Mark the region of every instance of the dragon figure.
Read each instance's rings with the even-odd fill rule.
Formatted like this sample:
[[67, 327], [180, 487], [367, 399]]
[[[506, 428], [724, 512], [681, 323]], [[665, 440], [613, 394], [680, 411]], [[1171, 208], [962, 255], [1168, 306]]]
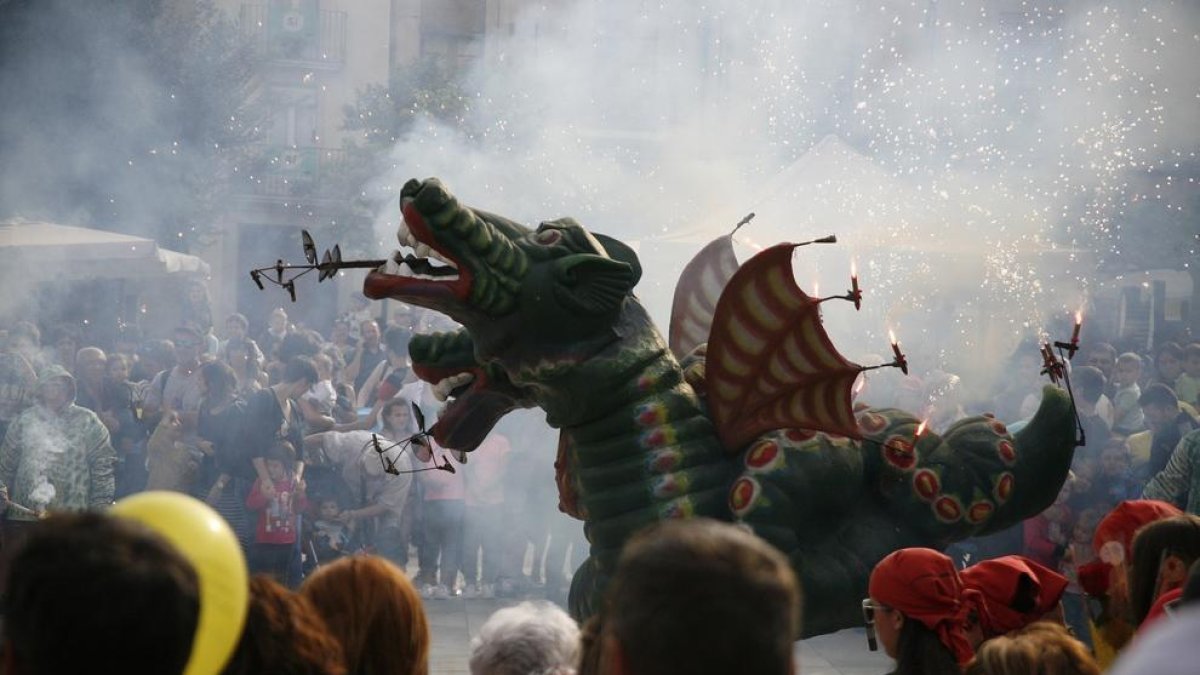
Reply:
[[445, 313], [464, 327], [456, 332], [414, 336], [409, 348], [415, 373], [452, 397], [431, 431], [439, 446], [468, 452], [476, 448], [501, 416], [516, 408], [540, 406], [560, 435], [557, 475], [562, 510], [584, 521], [591, 554], [572, 580], [569, 605], [578, 619], [596, 611], [623, 544], [641, 527], [667, 518], [708, 517], [745, 524], [788, 556], [805, 591], [805, 637], [861, 624], [860, 605], [873, 564], [895, 549], [910, 546], [942, 547], [959, 539], [1001, 530], [1051, 505], [1068, 472], [1075, 441], [1073, 408], [1066, 393], [1047, 385], [1037, 415], [1014, 437], [1000, 421], [984, 415], [959, 421], [941, 433], [918, 433], [919, 420], [901, 410], [853, 407], [851, 388], [861, 368], [841, 357], [826, 335], [814, 301], [796, 286], [790, 264], [795, 245], [783, 244], [765, 250], [743, 264], [707, 269], [709, 287], [724, 288], [710, 313], [694, 312], [680, 332], [709, 336], [707, 341], [677, 358], [632, 292], [643, 270], [633, 249], [614, 239], [588, 231], [569, 217], [541, 223], [535, 230], [494, 214], [464, 206], [438, 180], [410, 181], [401, 190], [400, 244], [413, 249], [368, 274], [363, 291], [370, 299], [391, 298]]

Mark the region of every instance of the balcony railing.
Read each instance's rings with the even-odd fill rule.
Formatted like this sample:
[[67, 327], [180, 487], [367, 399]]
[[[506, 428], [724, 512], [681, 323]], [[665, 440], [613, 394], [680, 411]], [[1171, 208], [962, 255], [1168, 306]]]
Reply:
[[335, 179], [343, 173], [347, 163], [346, 150], [335, 148], [303, 147], [266, 147], [262, 148], [245, 189], [251, 194], [259, 196], [309, 198], [333, 197], [340, 182]]
[[243, 34], [249, 38], [263, 57], [273, 61], [298, 63], [309, 66], [339, 67], [345, 60], [347, 12], [318, 10], [316, 1], [300, 2], [295, 8], [292, 3], [244, 4], [240, 6], [239, 21]]

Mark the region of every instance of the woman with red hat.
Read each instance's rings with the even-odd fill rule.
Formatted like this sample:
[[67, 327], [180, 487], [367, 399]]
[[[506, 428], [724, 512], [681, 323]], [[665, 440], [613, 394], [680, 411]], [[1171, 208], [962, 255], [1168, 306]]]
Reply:
[[964, 587], [951, 559], [940, 552], [923, 548], [909, 548], [893, 552], [878, 563], [872, 572], [869, 583], [869, 598], [863, 602], [869, 626], [873, 623], [886, 652], [897, 664], [894, 674], [958, 675], [974, 654], [964, 630], [969, 606], [964, 600]]
[[963, 570], [960, 575], [966, 589], [978, 592], [978, 600], [982, 601], [975, 612], [977, 629], [968, 632], [974, 648], [984, 640], [1010, 633], [1042, 619], [1048, 619], [1063, 624], [1060, 600], [1068, 584], [1066, 577], [1023, 556], [1011, 555], [980, 562]]
[[1100, 601], [1102, 610], [1091, 618], [1092, 641], [1097, 661], [1103, 669], [1107, 669], [1134, 633], [1126, 569], [1133, 557], [1132, 544], [1137, 531], [1150, 523], [1180, 515], [1182, 511], [1168, 503], [1152, 500], [1127, 500], [1118, 504], [1098, 525], [1093, 540], [1093, 547], [1099, 560], [1079, 568], [1080, 582], [1088, 595]]

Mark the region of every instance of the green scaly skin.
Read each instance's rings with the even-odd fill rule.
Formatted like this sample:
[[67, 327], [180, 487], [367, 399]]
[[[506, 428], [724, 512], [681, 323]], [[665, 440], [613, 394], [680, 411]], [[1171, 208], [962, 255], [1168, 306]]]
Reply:
[[465, 327], [456, 333], [414, 337], [410, 349], [416, 373], [431, 383], [467, 371], [476, 378], [460, 388], [431, 431], [442, 446], [473, 451], [503, 414], [518, 407], [540, 406], [565, 439], [565, 502], [584, 522], [592, 553], [572, 582], [571, 607], [578, 619], [590, 615], [598, 606], [623, 544], [639, 528], [663, 519], [701, 516], [745, 523], [789, 556], [807, 596], [804, 636], [861, 624], [860, 607], [870, 570], [885, 554], [904, 546], [942, 546], [967, 536], [995, 531], [1037, 513], [1052, 502], [1066, 476], [1075, 440], [1070, 400], [1048, 386], [1038, 416], [1015, 438], [990, 417], [963, 420], [941, 434], [925, 433], [913, 444], [917, 420], [899, 410], [866, 410], [859, 413], [862, 442], [791, 430], [773, 431], [734, 453], [721, 446], [703, 402], [632, 292], [642, 271], [636, 256], [624, 243], [587, 232], [570, 218], [548, 222], [533, 230], [498, 216], [464, 207], [435, 179], [405, 184], [400, 197], [407, 227], [417, 239], [457, 265], [458, 274], [422, 279], [376, 271], [369, 275], [363, 291], [371, 298], [389, 297], [444, 312]]

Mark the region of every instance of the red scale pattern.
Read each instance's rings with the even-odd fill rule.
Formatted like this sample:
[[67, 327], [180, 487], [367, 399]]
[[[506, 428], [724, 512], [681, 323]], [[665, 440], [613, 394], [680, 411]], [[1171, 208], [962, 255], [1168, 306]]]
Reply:
[[724, 446], [732, 450], [740, 449], [762, 433], [782, 428], [800, 427], [857, 439], [861, 437], [853, 412], [851, 390], [860, 368], [840, 355], [823, 329], [818, 310], [818, 303], [799, 289], [791, 272], [792, 244], [781, 244], [759, 253], [735, 273], [718, 303], [708, 344], [706, 389], [709, 406]]

